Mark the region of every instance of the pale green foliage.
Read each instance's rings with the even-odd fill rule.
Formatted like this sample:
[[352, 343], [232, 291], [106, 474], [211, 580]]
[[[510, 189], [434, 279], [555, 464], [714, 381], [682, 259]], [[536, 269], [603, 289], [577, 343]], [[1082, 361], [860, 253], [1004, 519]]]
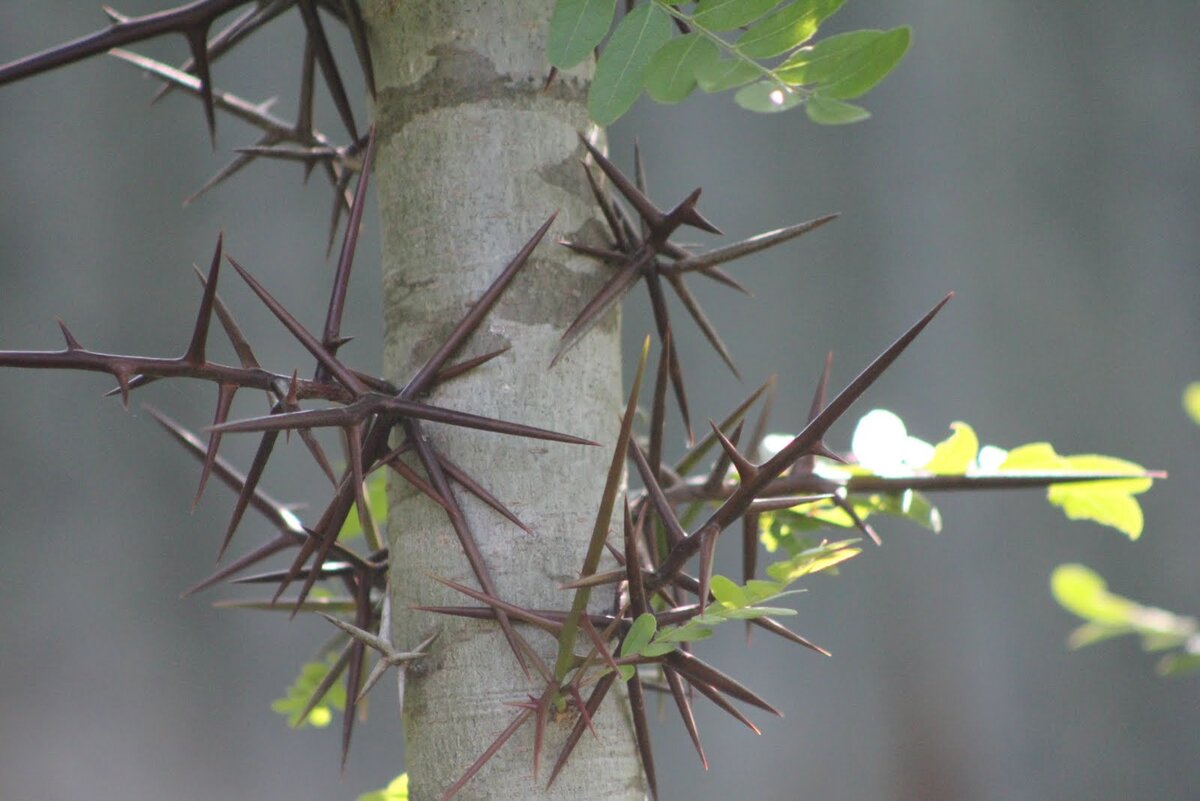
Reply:
[[[973, 427], [960, 421], [951, 424], [952, 435], [935, 445], [909, 435], [903, 421], [891, 411], [876, 409], [861, 417], [851, 441], [856, 464], [842, 465], [819, 459], [817, 469], [822, 476], [845, 481], [857, 476], [905, 477], [930, 475], [979, 477], [1018, 473], [1056, 474], [1091, 473], [1130, 475], [1131, 479], [1052, 484], [1047, 490], [1047, 499], [1073, 520], [1088, 520], [1117, 529], [1135, 540], [1144, 528], [1142, 510], [1134, 496], [1150, 488], [1152, 481], [1140, 465], [1113, 457], [1090, 454], [1061, 456], [1047, 443], [1031, 443], [1008, 451], [992, 446], [981, 446]], [[824, 525], [845, 528], [856, 526], [852, 517], [831, 501], [819, 501], [760, 516], [760, 537], [769, 552], [782, 548], [792, 554], [804, 549], [809, 542], [804, 535]], [[896, 493], [849, 493], [845, 498], [861, 521], [880, 514], [906, 518], [937, 533], [942, 528], [941, 515], [924, 494], [910, 490]], [[774, 435], [764, 442], [770, 451]]]
[[346, 697], [344, 685], [337, 681], [315, 705], [307, 717], [302, 719], [301, 715], [321, 683], [325, 678], [337, 659], [337, 654], [327, 654], [325, 661], [307, 663], [302, 666], [299, 676], [287, 690], [286, 696], [273, 702], [271, 706], [272, 710], [287, 717], [288, 725], [294, 728], [301, 728], [308, 725], [323, 729], [332, 721], [332, 709], [344, 710]]
[[[742, 586], [723, 576], [713, 575], [710, 586], [715, 602], [707, 606], [703, 614], [692, 617], [685, 623], [658, 628], [654, 614], [644, 613], [635, 619], [622, 644], [619, 656], [654, 658], [670, 653], [682, 643], [710, 638], [715, 627], [730, 620], [747, 620], [762, 617], [781, 617], [795, 615], [795, 609], [763, 605], [801, 591], [787, 589], [801, 578], [820, 572], [834, 572], [837, 565], [859, 554], [862, 550], [855, 546], [858, 540], [848, 539], [836, 542], [825, 542], [797, 553], [766, 568], [771, 580], [752, 579]], [[634, 675], [635, 666], [621, 665], [621, 676], [626, 681]]]
[[[695, 3], [644, 0], [618, 22], [600, 55], [588, 101], [589, 113], [599, 124], [610, 124], [624, 114], [644, 90], [659, 103], [680, 103], [698, 87], [707, 93], [739, 88], [734, 101], [747, 110], [770, 113], [805, 105], [809, 118], [821, 124], [844, 124], [869, 118], [867, 110], [843, 101], [861, 96], [890, 73], [906, 53], [911, 33], [906, 26], [887, 31], [854, 31], [809, 44], [822, 23], [841, 7], [843, 0], [701, 0]], [[558, 0], [551, 22], [547, 53], [550, 63], [563, 70], [579, 64], [608, 34], [615, 13], [611, 0]]]
[[360, 795], [357, 801], [408, 801], [409, 797], [408, 788], [408, 777], [406, 773], [397, 777], [385, 788]]
[[1196, 619], [1144, 605], [1109, 591], [1103, 578], [1085, 566], [1078, 564], [1064, 564], [1055, 569], [1051, 579], [1051, 589], [1057, 601], [1068, 611], [1088, 621], [1068, 635], [1068, 643], [1071, 648], [1078, 648], [1115, 637], [1133, 635], [1141, 637], [1143, 650], [1150, 652], [1168, 652], [1159, 661], [1156, 668], [1161, 675], [1173, 675], [1200, 670], [1200, 636]]
[[1200, 381], [1191, 383], [1185, 388], [1182, 401], [1184, 409], [1191, 419], [1198, 425], [1200, 425]]

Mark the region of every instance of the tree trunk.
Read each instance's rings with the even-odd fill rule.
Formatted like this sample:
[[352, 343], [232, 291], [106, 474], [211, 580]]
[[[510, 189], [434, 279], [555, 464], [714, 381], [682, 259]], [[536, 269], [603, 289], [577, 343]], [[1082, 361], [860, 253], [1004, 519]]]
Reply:
[[[531, 424], [612, 444], [621, 405], [618, 317], [603, 322], [554, 367], [547, 368], [562, 331], [604, 277], [601, 268], [554, 243], [563, 236], [596, 240], [599, 225], [583, 172], [577, 133], [588, 131], [585, 72], [559, 77], [546, 92], [545, 37], [553, 0], [403, 0], [365, 1], [378, 87], [375, 115], [379, 141], [375, 171], [382, 221], [386, 376], [402, 385], [524, 243], [555, 209], [559, 218], [527, 266], [462, 354], [475, 355], [508, 345], [512, 350], [479, 370], [438, 388], [431, 400], [447, 407]], [[433, 655], [408, 673], [404, 694], [405, 760], [415, 801], [435, 800], [477, 758], [520, 711], [505, 703], [540, 694], [543, 686], [526, 678], [495, 624], [412, 612], [412, 604], [476, 604], [432, 581], [431, 574], [478, 586], [443, 510], [399, 481], [392, 484], [389, 527], [392, 639], [400, 648], [410, 648], [436, 630]], [[608, 449], [551, 443], [429, 425], [424, 431], [442, 452], [477, 478], [533, 530], [527, 535], [464, 492], [457, 495], [501, 597], [526, 606], [566, 609], [571, 597], [557, 585], [578, 575], [610, 458]], [[595, 720], [600, 739], [587, 735], [550, 792], [543, 785], [571, 719], [549, 725], [540, 781], [532, 779], [533, 730], [527, 725], [458, 796], [464, 799], [640, 799], [645, 797], [627, 715], [614, 697]], [[552, 665], [555, 644], [547, 635], [523, 627], [525, 635]]]

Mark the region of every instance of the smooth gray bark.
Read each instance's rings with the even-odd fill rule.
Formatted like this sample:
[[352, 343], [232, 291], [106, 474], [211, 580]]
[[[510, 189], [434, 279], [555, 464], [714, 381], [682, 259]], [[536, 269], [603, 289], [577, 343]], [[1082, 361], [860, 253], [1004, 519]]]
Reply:
[[[563, 236], [598, 240], [599, 222], [585, 182], [577, 133], [588, 129], [585, 73], [560, 76], [547, 92], [544, 41], [553, 1], [481, 1], [365, 2], [379, 92], [375, 112], [379, 141], [375, 172], [382, 217], [386, 376], [403, 384], [535, 230], [557, 209], [560, 216], [531, 262], [467, 347], [464, 356], [511, 345], [504, 357], [435, 391], [433, 402], [465, 411], [532, 424], [612, 444], [620, 408], [620, 358], [617, 315], [605, 320], [553, 369], [547, 367], [564, 327], [603, 279], [602, 268], [554, 243]], [[389, 531], [393, 641], [405, 649], [440, 629], [431, 657], [409, 672], [404, 693], [405, 760], [415, 801], [437, 798], [517, 714], [506, 702], [524, 700], [542, 686], [525, 678], [496, 625], [411, 612], [413, 604], [476, 604], [430, 580], [430, 573], [478, 586], [443, 510], [400, 482], [392, 482]], [[502, 598], [522, 605], [566, 609], [571, 599], [557, 585], [577, 576], [611, 454], [604, 448], [557, 444], [429, 425], [424, 430], [437, 447], [481, 481], [534, 531], [527, 535], [460, 490], [458, 496]], [[465, 799], [639, 799], [645, 797], [629, 722], [614, 694], [596, 720], [600, 740], [587, 736], [550, 792], [543, 788], [557, 749], [574, 719], [551, 723], [539, 782], [531, 776], [533, 729], [527, 725], [458, 797]], [[521, 629], [552, 665], [554, 642], [543, 633]]]

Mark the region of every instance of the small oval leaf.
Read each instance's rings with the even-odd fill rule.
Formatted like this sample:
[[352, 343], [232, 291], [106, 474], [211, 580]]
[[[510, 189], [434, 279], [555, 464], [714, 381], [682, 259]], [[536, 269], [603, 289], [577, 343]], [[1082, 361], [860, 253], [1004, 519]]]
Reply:
[[889, 31], [865, 30], [837, 35], [824, 40], [811, 47], [804, 47], [785, 61], [776, 72], [780, 78], [790, 84], [814, 87], [825, 98], [845, 100], [861, 96], [881, 81], [899, 62], [909, 47], [910, 31], [909, 27], [899, 27]]
[[719, 50], [713, 42], [695, 32], [673, 39], [659, 49], [652, 59], [646, 71], [645, 86], [647, 91], [654, 100], [661, 103], [676, 103], [685, 99], [697, 85], [696, 73], [704, 66], [719, 61]]
[[646, 70], [653, 56], [671, 37], [671, 24], [667, 15], [652, 3], [637, 8], [621, 20], [600, 57], [588, 96], [588, 110], [593, 120], [602, 126], [613, 123], [629, 109], [642, 91]]
[[616, 0], [558, 0], [550, 21], [547, 45], [547, 54], [550, 64], [560, 69], [568, 69], [582, 62], [602, 40], [610, 28], [616, 7]]
[[855, 123], [867, 119], [871, 116], [867, 110], [859, 106], [815, 95], [807, 100], [805, 106], [806, 113], [810, 120], [816, 123], [824, 125], [838, 125]]
[[777, 5], [780, 0], [701, 0], [698, 4], [692, 19], [697, 26], [712, 31], [731, 30], [747, 24], [765, 14]]
[[622, 644], [620, 651], [621, 657], [637, 654], [650, 642], [655, 633], [657, 626], [656, 619], [652, 613], [643, 613], [634, 620]]
[[735, 44], [735, 48], [744, 55], [754, 58], [769, 58], [780, 55], [799, 46], [815, 35], [820, 24], [839, 9], [845, 0], [798, 0], [758, 22], [742, 34]]

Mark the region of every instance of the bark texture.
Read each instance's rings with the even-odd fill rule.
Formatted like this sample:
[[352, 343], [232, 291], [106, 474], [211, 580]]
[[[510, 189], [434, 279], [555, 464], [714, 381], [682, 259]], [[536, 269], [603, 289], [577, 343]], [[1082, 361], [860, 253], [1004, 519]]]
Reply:
[[[382, 219], [386, 375], [402, 385], [527, 239], [557, 209], [560, 216], [528, 266], [470, 343], [463, 356], [511, 345], [504, 357], [436, 391], [433, 402], [453, 408], [532, 424], [612, 444], [621, 403], [617, 315], [603, 322], [552, 370], [547, 367], [563, 330], [604, 277], [599, 266], [553, 243], [563, 236], [596, 239], [600, 224], [583, 175], [577, 132], [587, 131], [585, 72], [560, 77], [549, 91], [541, 91], [548, 72], [544, 43], [553, 0], [393, 0], [365, 1], [379, 93], [375, 111], [379, 140], [375, 172]], [[428, 579], [428, 573], [478, 586], [443, 511], [401, 482], [392, 482], [390, 523], [392, 639], [405, 649], [439, 629], [432, 656], [408, 674], [404, 692], [405, 760], [415, 801], [435, 800], [512, 720], [517, 710], [504, 704], [541, 689], [526, 679], [495, 625], [408, 611], [412, 604], [475, 604]], [[608, 449], [531, 441], [481, 432], [425, 426], [425, 433], [444, 453], [474, 475], [534, 530], [528, 535], [455, 488], [502, 598], [534, 607], [567, 608], [570, 596], [556, 586], [578, 574], [610, 456]], [[642, 799], [644, 794], [629, 721], [611, 698], [596, 721], [600, 740], [587, 736], [550, 792], [543, 787], [556, 751], [573, 721], [550, 724], [540, 781], [531, 776], [532, 726], [517, 735], [458, 797], [465, 799]], [[521, 629], [552, 665], [554, 642], [544, 633]]]

